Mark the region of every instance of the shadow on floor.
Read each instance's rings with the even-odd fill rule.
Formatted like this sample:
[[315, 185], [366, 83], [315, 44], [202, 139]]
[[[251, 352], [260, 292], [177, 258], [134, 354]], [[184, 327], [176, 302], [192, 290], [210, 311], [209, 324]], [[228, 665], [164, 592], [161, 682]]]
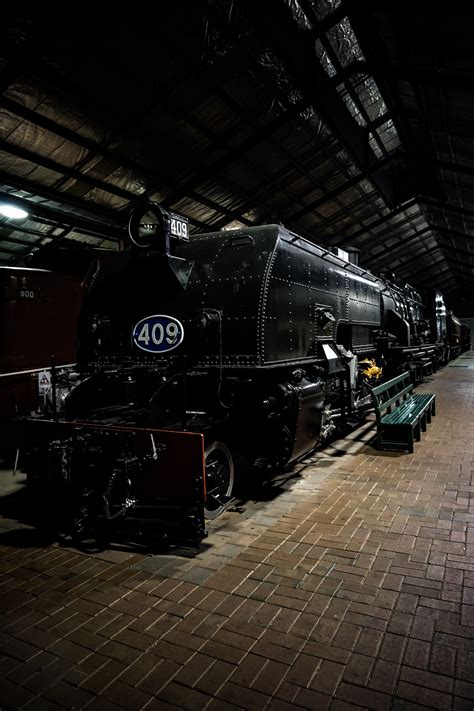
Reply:
[[[90, 553], [111, 550], [130, 552], [155, 553], [159, 552], [176, 554], [176, 550], [185, 551], [179, 555], [191, 557], [207, 548], [210, 544], [193, 542], [150, 531], [141, 529], [133, 517], [112, 525], [108, 521], [95, 522], [79, 536], [72, 536], [67, 527], [58, 522], [64, 503], [44, 496], [26, 486], [25, 476], [21, 474], [14, 479], [13, 490], [2, 497], [2, 491], [8, 491], [8, 485], [0, 486], [0, 535], [2, 542], [19, 547], [44, 546], [54, 543]], [[240, 515], [234, 525], [238, 526], [242, 516], [246, 518], [259, 512], [265, 514], [265, 504], [276, 501], [283, 494], [291, 490], [294, 484], [299, 481], [307, 467], [315, 467], [322, 470], [329, 468], [342, 456], [365, 453], [375, 456], [403, 456], [400, 452], [379, 452], [371, 447], [374, 442], [374, 421], [365, 421], [355, 429], [347, 428], [345, 432], [340, 432], [322, 448], [315, 451], [283, 472], [271, 477], [264, 477], [258, 472], [251, 472], [240, 478], [235, 497], [228, 508], [228, 512]], [[211, 535], [220, 529], [219, 519], [208, 527]], [[12, 453], [5, 463], [12, 466]], [[12, 474], [4, 470], [5, 477]], [[229, 528], [228, 519], [224, 527]]]

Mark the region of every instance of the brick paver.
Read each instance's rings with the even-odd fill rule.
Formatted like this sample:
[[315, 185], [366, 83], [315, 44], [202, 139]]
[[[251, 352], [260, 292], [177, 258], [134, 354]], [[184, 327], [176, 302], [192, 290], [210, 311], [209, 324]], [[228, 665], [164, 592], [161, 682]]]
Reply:
[[[474, 709], [474, 369], [447, 366], [420, 389], [437, 393], [437, 415], [412, 454], [378, 453], [368, 445], [374, 426], [369, 422], [344, 439], [338, 440], [297, 468], [211, 524], [209, 537], [199, 552], [181, 551], [158, 555], [118, 549], [91, 554], [42, 542], [35, 531], [3, 519], [0, 539], [0, 705], [2, 709], [218, 709], [427, 709]], [[473, 363], [471, 353], [456, 365]]]

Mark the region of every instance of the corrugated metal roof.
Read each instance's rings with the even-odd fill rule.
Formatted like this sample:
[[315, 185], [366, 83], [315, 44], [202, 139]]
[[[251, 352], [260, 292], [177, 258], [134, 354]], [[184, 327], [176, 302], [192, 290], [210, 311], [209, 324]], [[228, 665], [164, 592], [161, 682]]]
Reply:
[[458, 313], [473, 314], [474, 147], [471, 87], [474, 61], [471, 49], [474, 19], [468, 8], [449, 12], [419, 4], [389, 6], [345, 0], [198, 0], [192, 4], [180, 0], [159, 7], [159, 22], [139, 16], [93, 18], [56, 7], [54, 15], [39, 8], [6, 14], [0, 32], [0, 196], [28, 206], [30, 216], [21, 223], [0, 217], [0, 263], [19, 264], [32, 251], [54, 243], [116, 248], [132, 205], [149, 198], [188, 216], [194, 231], [277, 221], [321, 245], [355, 246], [361, 250], [361, 263], [374, 271], [388, 269], [417, 286], [442, 286]]

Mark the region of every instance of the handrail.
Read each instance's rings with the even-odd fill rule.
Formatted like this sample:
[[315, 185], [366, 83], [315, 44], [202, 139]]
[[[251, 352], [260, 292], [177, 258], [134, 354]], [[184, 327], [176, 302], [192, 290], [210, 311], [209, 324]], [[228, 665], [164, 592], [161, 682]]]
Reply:
[[[51, 366], [46, 367], [42, 367], [35, 369], [4, 373], [0, 373], [0, 378], [10, 377], [14, 376], [31, 374], [52, 370]], [[67, 364], [55, 365], [56, 370], [60, 368], [72, 367], [76, 365], [76, 363], [71, 363]]]

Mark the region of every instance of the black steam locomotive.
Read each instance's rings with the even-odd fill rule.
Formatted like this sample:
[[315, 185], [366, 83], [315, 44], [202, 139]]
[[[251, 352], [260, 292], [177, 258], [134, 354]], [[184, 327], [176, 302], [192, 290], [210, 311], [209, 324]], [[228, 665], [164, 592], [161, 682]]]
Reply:
[[32, 478], [52, 484], [70, 504], [69, 514], [78, 532], [92, 519], [118, 520], [127, 516], [146, 523], [180, 530], [186, 537], [203, 538], [206, 518], [216, 517], [231, 502], [235, 472], [246, 470], [267, 475], [302, 457], [325, 440], [341, 424], [361, 418], [370, 404], [368, 387], [380, 378], [410, 367], [415, 377], [424, 362], [440, 363], [446, 356], [446, 309], [438, 293], [429, 314], [424, 311], [420, 296], [411, 288], [396, 286], [392, 280], [381, 278], [279, 226], [271, 225], [188, 237], [186, 221], [155, 206], [134, 213], [130, 222], [131, 247], [94, 269], [82, 308], [78, 335], [79, 373], [56, 418], [30, 421], [28, 433]]

